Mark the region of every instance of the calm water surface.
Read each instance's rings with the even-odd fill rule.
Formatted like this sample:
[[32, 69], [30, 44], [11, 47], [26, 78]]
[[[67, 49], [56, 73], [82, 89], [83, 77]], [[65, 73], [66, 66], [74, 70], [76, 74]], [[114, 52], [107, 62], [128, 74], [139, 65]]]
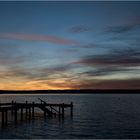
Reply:
[[9, 122], [7, 127], [1, 128], [0, 126], [0, 138], [16, 138], [16, 139], [20, 138], [33, 139], [33, 138], [40, 139], [44, 139], [72, 138], [78, 139], [85, 138], [83, 139], [104, 138], [140, 138], [140, 95], [136, 94], [101, 94], [103, 95], [95, 94], [93, 95], [89, 94], [63, 95], [57, 94], [53, 95], [49, 94], [45, 95], [39, 94], [41, 95], [16, 95], [0, 95], [0, 102], [10, 102], [11, 100], [15, 100], [18, 102], [24, 102], [25, 100], [38, 102], [38, 97], [45, 100], [49, 103], [69, 103], [72, 101], [74, 104], [74, 114], [73, 119], [71, 119], [68, 110], [64, 120], [60, 120], [60, 122], [58, 118], [48, 118], [44, 121], [43, 115], [37, 115], [34, 121], [18, 123], [19, 124], [15, 126], [13, 122]]

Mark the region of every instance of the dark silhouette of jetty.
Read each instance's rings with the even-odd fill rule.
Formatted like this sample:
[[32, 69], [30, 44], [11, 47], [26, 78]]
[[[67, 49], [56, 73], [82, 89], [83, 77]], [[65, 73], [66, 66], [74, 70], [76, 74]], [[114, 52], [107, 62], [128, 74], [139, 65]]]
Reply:
[[15, 124], [17, 124], [19, 116], [20, 116], [20, 121], [23, 121], [24, 117], [23, 119], [24, 115], [26, 119], [30, 120], [35, 118], [35, 108], [37, 108], [41, 110], [44, 114], [44, 118], [49, 117], [54, 117], [58, 116], [60, 120], [60, 118], [64, 119], [65, 112], [65, 108], [70, 108], [70, 113], [71, 119], [73, 116], [73, 105], [72, 101], [70, 104], [59, 103], [47, 103], [41, 99], [39, 97], [38, 99], [42, 102], [38, 103], [32, 102], [33, 103], [28, 103], [27, 101], [24, 103], [18, 103], [13, 101], [10, 103], [0, 103], [1, 120], [1, 125], [3, 126], [7, 125], [8, 119], [8, 113], [12, 113], [11, 114], [12, 117], [13, 115]]

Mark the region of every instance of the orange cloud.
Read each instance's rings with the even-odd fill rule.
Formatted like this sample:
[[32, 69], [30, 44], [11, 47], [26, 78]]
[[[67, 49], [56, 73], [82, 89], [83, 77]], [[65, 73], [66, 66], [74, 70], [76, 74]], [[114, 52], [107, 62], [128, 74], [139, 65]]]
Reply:
[[[82, 73], [78, 74], [72, 73], [68, 71], [63, 67], [57, 67], [53, 68], [50, 68], [48, 71], [45, 69], [40, 70], [33, 74], [31, 69], [26, 71], [26, 69], [13, 69], [13, 71], [0, 71], [0, 81], [1, 79], [0, 85], [0, 89], [3, 90], [37, 90], [56, 89], [139, 89], [140, 87], [140, 80], [137, 76], [137, 80], [136, 78], [130, 78], [128, 79], [124, 78], [110, 79], [108, 76], [108, 79], [94, 79], [89, 75], [93, 73], [92, 72]], [[99, 71], [99, 76], [103, 72], [103, 76], [105, 71], [103, 69], [103, 71]], [[86, 76], [83, 74], [87, 74]], [[48, 73], [47, 74], [47, 75], [44, 74]]]
[[29, 34], [15, 33], [0, 33], [0, 38], [3, 39], [13, 39], [20, 40], [35, 41], [46, 41], [52, 43], [59, 44], [70, 45], [74, 44], [78, 44], [78, 42], [74, 40], [62, 38], [60, 37], [48, 35], [33, 34]]
[[1, 90], [45, 90], [50, 89], [54, 90], [59, 89], [140, 89], [140, 79], [135, 79], [117, 80], [82, 80], [78, 79], [80, 80], [69, 81], [68, 79], [66, 80], [61, 80], [58, 79], [54, 80], [41, 80], [25, 81], [17, 80], [13, 81], [9, 81], [1, 82], [0, 87]]
[[53, 90], [60, 89], [72, 89], [70, 85], [70, 83], [63, 81], [57, 80], [53, 81], [49, 80], [48, 81], [46, 80], [40, 80], [28, 81], [24, 81], [18, 80], [20, 81], [15, 82], [17, 81], [13, 82], [6, 82], [6, 83], [4, 82], [0, 84], [0, 89], [3, 90], [45, 90], [49, 89]]

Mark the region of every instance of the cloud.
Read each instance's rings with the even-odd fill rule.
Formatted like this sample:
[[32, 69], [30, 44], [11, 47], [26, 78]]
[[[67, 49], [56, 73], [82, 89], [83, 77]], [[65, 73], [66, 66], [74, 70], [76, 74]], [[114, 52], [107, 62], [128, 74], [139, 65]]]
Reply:
[[52, 79], [50, 80], [56, 79], [60, 79], [65, 77], [66, 73], [70, 71], [70, 69], [71, 69], [73, 68], [69, 65], [62, 65], [60, 66], [59, 64], [58, 66], [48, 67], [38, 68], [36, 72], [36, 76], [35, 74], [36, 79], [41, 80], [48, 80]]
[[[98, 79], [90, 80], [84, 79], [82, 76], [82, 74], [74, 76], [73, 72], [70, 76], [68, 73], [70, 68], [65, 68], [65, 66], [57, 66], [55, 67], [44, 68], [34, 69], [17, 68], [15, 67], [8, 71], [0, 71], [0, 76], [1, 78], [9, 80], [9, 81], [6, 82], [11, 82], [7, 85], [4, 85], [4, 87], [10, 89], [133, 89], [139, 89], [140, 85], [140, 79], [129, 79], [121, 80], [117, 79], [111, 80], [96, 80]], [[92, 76], [91, 73], [85, 73], [87, 74], [87, 78]], [[15, 82], [8, 79], [14, 79], [16, 78]], [[1, 86], [4, 84], [2, 82], [0, 86]], [[101, 74], [103, 73], [100, 70]], [[17, 88], [15, 87], [18, 86]], [[57, 75], [58, 73], [58, 77]]]
[[113, 33], [124, 33], [134, 29], [138, 26], [136, 25], [124, 25], [120, 26], [108, 27], [106, 30], [106, 32]]
[[94, 48], [99, 49], [104, 49], [109, 48], [116, 47], [116, 45], [108, 43], [87, 43], [89, 44], [77, 45], [79, 48], [88, 49], [96, 49]]
[[102, 68], [97, 68], [94, 70], [92, 70], [81, 73], [81, 75], [84, 75], [88, 77], [102, 76], [111, 75], [115, 73], [122, 72], [120, 73], [125, 72], [127, 72], [125, 71], [130, 72], [132, 71], [130, 70], [136, 70], [134, 68], [132, 69], [128, 69], [121, 67], [100, 67]]
[[12, 58], [14, 59], [6, 58], [8, 59], [3, 58], [5, 59], [0, 59], [0, 64], [3, 65], [11, 65], [20, 63], [24, 61], [22, 58]]
[[19, 55], [21, 55], [20, 49], [19, 51], [18, 46], [14, 45], [4, 44], [0, 44], [0, 65], [6, 65], [4, 66], [13, 65], [19, 63], [24, 62], [25, 58]]
[[34, 34], [30, 34], [14, 33], [0, 33], [0, 39], [11, 39], [30, 41], [46, 41], [52, 43], [66, 45], [70, 45], [79, 44], [78, 41], [73, 40], [69, 39], [67, 39], [55, 36], [47, 35]]
[[77, 85], [73, 85], [72, 89], [73, 88], [80, 89], [140, 89], [140, 79], [128, 79], [124, 80], [87, 80], [79, 82]]
[[80, 33], [90, 31], [92, 29], [90, 27], [83, 25], [78, 25], [80, 26], [75, 26], [70, 29], [69, 31], [72, 33]]
[[54, 72], [52, 73], [57, 72], [55, 73], [60, 72], [64, 72], [72, 68], [71, 67], [70, 65], [60, 65], [56, 66], [47, 68], [43, 68], [42, 71], [47, 72]]
[[43, 80], [39, 81], [39, 85], [44, 85], [45, 87], [45, 85], [49, 87], [51, 89], [72, 89], [73, 87], [72, 88], [73, 83], [69, 80], [68, 79], [60, 80], [62, 79], [58, 79], [56, 80]]
[[14, 77], [24, 79], [28, 81], [29, 80], [51, 80], [59, 78], [68, 78], [65, 76], [67, 72], [68, 72], [73, 68], [69, 65], [56, 66], [52, 67], [32, 68], [30, 68], [26, 67], [28, 68], [21, 66], [17, 66], [17, 65], [15, 66], [11, 65], [13, 66], [9, 66], [9, 68], [7, 70], [3, 71], [1, 69], [0, 74], [0, 78], [10, 78], [12, 79]]
[[138, 28], [140, 28], [140, 17], [138, 17], [138, 18], [134, 20], [128, 21], [129, 22], [123, 25], [116, 26], [112, 26], [108, 27], [105, 29], [105, 32], [117, 34], [116, 33], [118, 34], [119, 32], [119, 34], [122, 33], [128, 32], [134, 30]]
[[85, 49], [89, 48], [90, 49], [95, 48], [104, 47], [102, 45], [93, 43], [87, 43], [89, 44], [79, 45], [80, 48], [87, 48]]
[[136, 66], [140, 66], [140, 51], [138, 48], [137, 50], [133, 49], [128, 49], [124, 50], [126, 49], [118, 51], [114, 50], [111, 53], [111, 54], [94, 55], [88, 56], [81, 58], [81, 60], [74, 62], [74, 64], [78, 64], [90, 66], [111, 66], [122, 67], [120, 66], [127, 67]]
[[[6, 89], [69, 89], [71, 84], [72, 84], [73, 76], [69, 74], [70, 66], [59, 66], [39, 68], [30, 68], [18, 67], [14, 66], [16, 67], [10, 67], [9, 69], [5, 70], [0, 70], [0, 76], [1, 82], [0, 87], [2, 87]], [[7, 85], [4, 85], [3, 81], [6, 81]], [[22, 84], [23, 83], [25, 84]]]
[[79, 60], [72, 63], [76, 65], [77, 66], [83, 66], [85, 70], [85, 71], [80, 73], [81, 76], [91, 79], [95, 78], [99, 79], [105, 76], [112, 76], [116, 74], [127, 74], [128, 77], [134, 77], [140, 74], [139, 72], [140, 62], [140, 50], [138, 49], [123, 49], [121, 50], [112, 50], [111, 53], [104, 54], [98, 55], [92, 55], [83, 57]]
[[0, 78], [3, 79], [15, 79], [13, 78], [19, 79], [23, 79], [28, 80], [31, 79], [29, 80], [33, 79], [36, 79], [37, 77], [35, 76], [37, 76], [35, 73], [34, 74], [32, 69], [23, 68], [19, 68], [12, 66], [13, 67], [9, 67], [9, 68], [5, 70], [1, 70], [0, 73]]

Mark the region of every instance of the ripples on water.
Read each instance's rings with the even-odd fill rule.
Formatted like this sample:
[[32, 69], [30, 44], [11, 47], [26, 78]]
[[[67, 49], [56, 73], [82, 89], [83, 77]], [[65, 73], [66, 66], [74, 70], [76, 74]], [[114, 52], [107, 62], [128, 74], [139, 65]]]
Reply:
[[39, 102], [37, 98], [39, 97], [45, 100], [49, 103], [70, 103], [72, 100], [74, 103], [74, 113], [73, 120], [71, 120], [70, 116], [67, 114], [64, 120], [60, 120], [60, 122], [58, 118], [47, 118], [45, 121], [42, 115], [36, 117], [34, 121], [27, 122], [25, 121], [22, 123], [19, 122], [17, 126], [13, 124], [15, 123], [9, 122], [7, 127], [3, 128], [0, 128], [0, 138], [17, 138], [15, 139], [22, 138], [31, 139], [35, 138], [38, 139], [57, 138], [55, 139], [62, 138], [72, 138], [79, 139], [83, 138], [87, 139], [100, 138], [113, 138], [111, 139], [118, 138], [140, 138], [140, 95], [136, 94], [106, 94], [100, 95], [96, 94], [92, 95], [91, 94], [73, 95], [61, 95], [57, 94], [53, 95], [48, 95], [0, 95], [0, 102], [8, 102], [12, 100], [16, 100], [18, 102], [24, 102], [26, 99], [30, 102], [34, 101]]

